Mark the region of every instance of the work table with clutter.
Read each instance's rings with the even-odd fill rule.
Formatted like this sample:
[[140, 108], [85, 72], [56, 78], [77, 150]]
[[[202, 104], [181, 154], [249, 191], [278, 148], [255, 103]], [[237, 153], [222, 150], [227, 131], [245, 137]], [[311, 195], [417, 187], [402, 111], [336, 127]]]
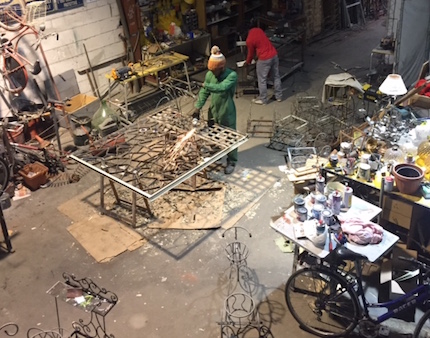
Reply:
[[[389, 93], [390, 102], [375, 115], [367, 117], [365, 123], [340, 131], [337, 146], [325, 154], [318, 153], [308, 154], [303, 167], [290, 168], [287, 173], [291, 181], [295, 179], [300, 183], [299, 179], [310, 180], [305, 186], [305, 190], [296, 188], [296, 193], [306, 193], [312, 196], [317, 190], [320, 179], [329, 184], [333, 182], [341, 183], [357, 197], [380, 208], [382, 213], [373, 221], [386, 230], [399, 236], [408, 248], [426, 254], [430, 246], [430, 232], [426, 225], [430, 210], [430, 119], [419, 117], [407, 103], [407, 99], [416, 96], [421, 84], [408, 92], [399, 74], [390, 74], [378, 89], [385, 93]], [[329, 202], [333, 196], [326, 192], [320, 192]], [[318, 219], [313, 205], [309, 215]], [[391, 81], [394, 82], [394, 89], [385, 88]], [[300, 209], [292, 215], [300, 220]], [[289, 158], [290, 164], [294, 162], [295, 158]], [[430, 81], [425, 76], [425, 84]], [[361, 214], [362, 219], [367, 215]], [[403, 96], [398, 100], [396, 96]]]

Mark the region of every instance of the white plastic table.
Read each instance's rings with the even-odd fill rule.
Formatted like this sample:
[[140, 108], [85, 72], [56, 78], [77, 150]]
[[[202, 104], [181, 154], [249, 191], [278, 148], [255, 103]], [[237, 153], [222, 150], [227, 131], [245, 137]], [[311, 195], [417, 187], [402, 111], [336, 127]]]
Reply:
[[[299, 246], [308, 252], [319, 258], [324, 259], [330, 253], [329, 244], [330, 236], [327, 236], [326, 242], [323, 248], [315, 246], [309, 239], [304, 238], [296, 239], [294, 232], [294, 223], [300, 223], [295, 215], [294, 205], [285, 212], [286, 217], [280, 217], [275, 221], [271, 222], [270, 226], [296, 244], [294, 250], [293, 271], [295, 271], [298, 259], [299, 251]], [[366, 256], [370, 262], [374, 262], [390, 250], [399, 239], [396, 235], [384, 229], [382, 242], [375, 244], [361, 245], [349, 242], [344, 245], [349, 249]], [[339, 215], [339, 219], [345, 219], [353, 217], [359, 217], [365, 221], [369, 221], [378, 216], [382, 209], [355, 196], [352, 196], [351, 208], [344, 211]], [[307, 209], [311, 210], [312, 205], [309, 196], [305, 199]], [[333, 248], [335, 248], [337, 244], [334, 239], [331, 239]]]

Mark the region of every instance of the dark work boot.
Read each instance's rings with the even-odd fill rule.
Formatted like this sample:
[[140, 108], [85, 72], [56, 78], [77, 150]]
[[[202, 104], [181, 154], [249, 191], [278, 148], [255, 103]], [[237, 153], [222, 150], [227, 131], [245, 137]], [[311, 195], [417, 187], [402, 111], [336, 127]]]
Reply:
[[226, 175], [227, 174], [228, 175], [234, 172], [235, 168], [235, 163], [233, 162], [230, 163], [228, 162], [227, 161], [227, 165], [224, 171]]

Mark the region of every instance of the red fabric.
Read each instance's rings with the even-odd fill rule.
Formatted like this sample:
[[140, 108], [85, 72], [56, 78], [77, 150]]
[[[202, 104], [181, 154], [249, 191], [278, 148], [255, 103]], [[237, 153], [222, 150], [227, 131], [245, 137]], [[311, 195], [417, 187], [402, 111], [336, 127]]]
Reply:
[[261, 28], [252, 28], [249, 32], [247, 37], [246, 42], [248, 53], [246, 61], [247, 64], [251, 64], [253, 57], [254, 59], [255, 54], [259, 60], [267, 60], [272, 58], [277, 55], [277, 51], [274, 47], [269, 39]]
[[[420, 95], [424, 95], [430, 97], [430, 83], [428, 83], [419, 93]], [[426, 80], [424, 79], [420, 79], [415, 86], [417, 88], [421, 86], [426, 84]]]

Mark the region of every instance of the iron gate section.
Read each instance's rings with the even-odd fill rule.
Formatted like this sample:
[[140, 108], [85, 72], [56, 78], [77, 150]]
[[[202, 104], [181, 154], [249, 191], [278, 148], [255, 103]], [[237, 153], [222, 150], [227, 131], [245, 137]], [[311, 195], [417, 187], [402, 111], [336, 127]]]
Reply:
[[182, 115], [181, 112], [170, 106], [159, 109], [137, 120], [132, 124], [95, 142], [78, 153], [69, 157], [93, 170], [109, 180], [116, 183], [145, 198], [145, 203], [151, 202], [206, 168], [210, 165], [247, 141], [248, 136], [234, 130], [216, 125], [209, 128], [205, 121], [200, 121], [194, 126], [191, 117]]

